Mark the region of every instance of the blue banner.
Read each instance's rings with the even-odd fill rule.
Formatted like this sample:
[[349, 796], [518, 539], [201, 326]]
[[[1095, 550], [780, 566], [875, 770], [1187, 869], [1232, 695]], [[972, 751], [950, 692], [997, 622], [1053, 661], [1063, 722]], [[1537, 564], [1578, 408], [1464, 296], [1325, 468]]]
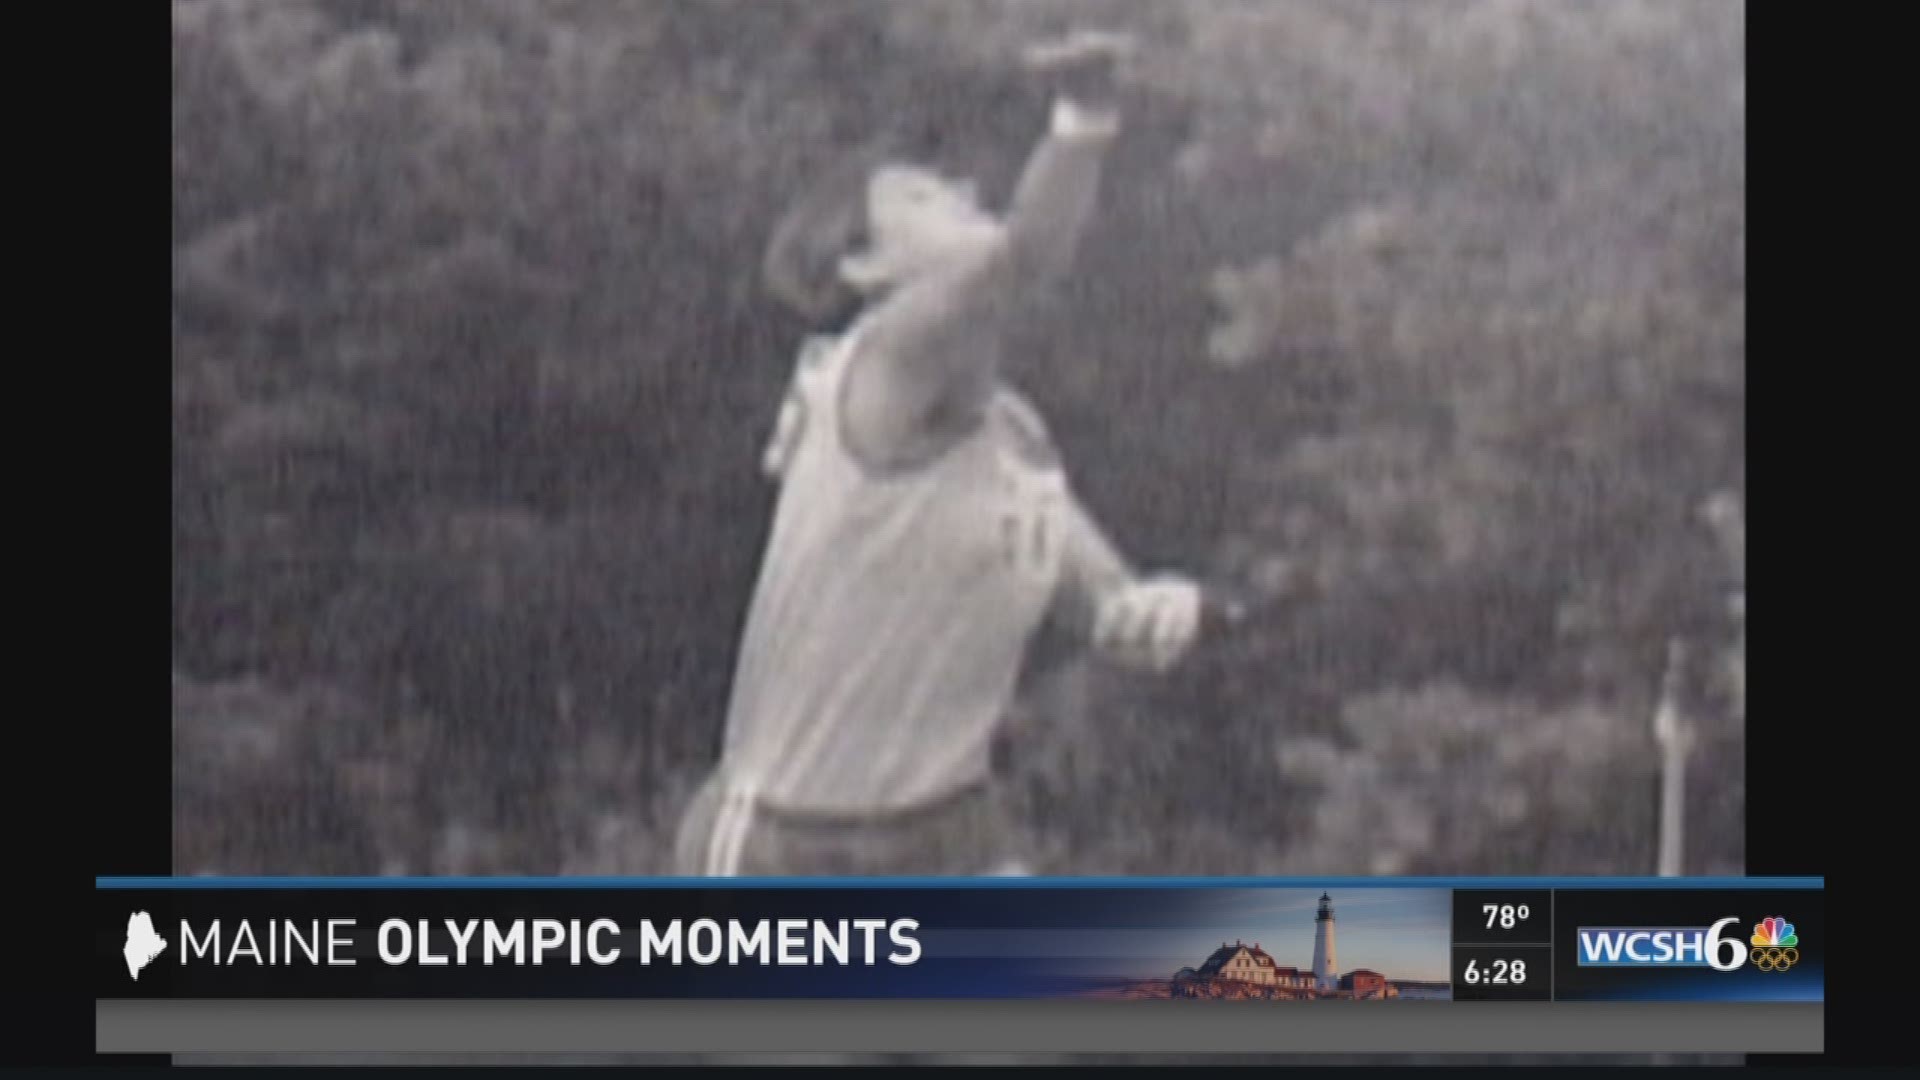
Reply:
[[1402, 1000], [1822, 1001], [1823, 997], [1823, 883], [1818, 879], [803, 879], [98, 879], [96, 885], [99, 998], [278, 998], [1033, 999], [1066, 998], [1387, 1002]]

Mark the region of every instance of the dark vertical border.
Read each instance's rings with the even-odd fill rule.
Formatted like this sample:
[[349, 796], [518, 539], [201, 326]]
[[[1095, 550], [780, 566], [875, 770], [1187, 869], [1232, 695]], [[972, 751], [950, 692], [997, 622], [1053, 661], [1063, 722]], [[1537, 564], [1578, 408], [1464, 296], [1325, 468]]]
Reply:
[[[1792, 184], [1766, 171], [1770, 147], [1778, 160], [1779, 144], [1770, 142], [1754, 115], [1772, 96], [1765, 84], [1768, 25], [1762, 12], [1747, 5], [1746, 227], [1747, 231], [1747, 463], [1750, 479], [1747, 492], [1749, 577], [1759, 579], [1759, 626], [1748, 628], [1749, 700], [1746, 764], [1747, 819], [1746, 856], [1748, 874], [1832, 872], [1832, 867], [1805, 843], [1806, 825], [1783, 788], [1768, 783], [1767, 746], [1793, 729], [1787, 715], [1799, 709], [1787, 701], [1793, 668], [1780, 666], [1781, 625], [1769, 616], [1792, 609], [1788, 594], [1799, 585], [1768, 558], [1777, 549], [1774, 528], [1780, 526], [1786, 478], [1776, 470], [1792, 463], [1775, 460], [1763, 435], [1767, 360], [1794, 353], [1792, 311], [1768, 303], [1784, 301], [1792, 271], [1765, 260], [1809, 240], [1804, 225], [1777, 211], [1769, 216], [1763, 192], [1784, 193]], [[1748, 1055], [1749, 1066], [1813, 1065], [1815, 1055]], [[1828, 1010], [1829, 1053], [1835, 1048], [1836, 1020]], [[1841, 963], [1836, 957], [1828, 971], [1836, 971]]]
[[43, 131], [41, 139], [19, 138], [13, 163], [49, 187], [44, 199], [14, 202], [16, 224], [45, 232], [45, 261], [21, 265], [46, 291], [18, 313], [53, 330], [32, 344], [16, 338], [17, 359], [74, 384], [17, 401], [17, 415], [35, 431], [24, 468], [48, 474], [49, 498], [39, 506], [16, 506], [16, 524], [33, 529], [50, 549], [47, 562], [15, 570], [53, 595], [51, 621], [26, 628], [52, 662], [20, 671], [24, 684], [44, 689], [15, 708], [16, 731], [73, 743], [65, 752], [16, 756], [18, 782], [34, 793], [14, 823], [43, 849], [9, 866], [23, 880], [60, 882], [37, 898], [53, 909], [12, 938], [33, 957], [19, 969], [9, 1008], [28, 1007], [9, 1028], [8, 1063], [167, 1065], [168, 1057], [94, 1054], [94, 1003], [75, 949], [93, 932], [85, 913], [96, 874], [168, 874], [171, 868], [170, 577], [171, 465], [171, 340], [171, 4], [153, 4], [111, 13], [86, 5], [42, 5], [21, 19], [59, 24], [15, 27], [23, 84], [13, 98]]
[[1906, 612], [1887, 585], [1911, 557], [1908, 530], [1875, 508], [1881, 492], [1914, 490], [1911, 478], [1881, 480], [1872, 473], [1910, 454], [1912, 420], [1878, 422], [1875, 404], [1912, 409], [1910, 396], [1878, 394], [1874, 359], [1911, 349], [1872, 321], [1912, 309], [1911, 272], [1887, 266], [1904, 258], [1872, 222], [1882, 213], [1905, 219], [1914, 201], [1911, 183], [1878, 151], [1900, 124], [1882, 112], [1910, 91], [1910, 60], [1874, 55], [1876, 42], [1905, 53], [1907, 41], [1839, 11], [1748, 4], [1748, 456], [1752, 624], [1749, 641], [1752, 707], [1747, 729], [1749, 874], [1820, 874], [1827, 878], [1826, 1055], [1753, 1055], [1751, 1066], [1892, 1065], [1911, 1058], [1910, 1023], [1892, 1016], [1898, 993], [1879, 927], [1898, 906], [1885, 886], [1902, 875], [1912, 815], [1912, 743], [1911, 654]]

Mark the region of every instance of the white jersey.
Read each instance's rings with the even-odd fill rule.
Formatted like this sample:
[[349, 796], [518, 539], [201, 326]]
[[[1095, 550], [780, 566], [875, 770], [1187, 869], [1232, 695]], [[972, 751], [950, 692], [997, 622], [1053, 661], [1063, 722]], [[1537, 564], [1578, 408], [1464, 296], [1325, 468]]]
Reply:
[[911, 807], [988, 777], [992, 736], [1010, 701], [1029, 640], [1047, 612], [1060, 571], [1067, 487], [1033, 411], [1008, 388], [998, 391], [985, 424], [928, 464], [898, 472], [876, 471], [854, 458], [844, 442], [839, 405], [858, 330], [841, 339], [816, 339], [802, 354], [766, 465], [782, 482], [772, 529], [746, 625], [727, 722], [723, 769], [769, 804], [794, 809], [865, 811]]

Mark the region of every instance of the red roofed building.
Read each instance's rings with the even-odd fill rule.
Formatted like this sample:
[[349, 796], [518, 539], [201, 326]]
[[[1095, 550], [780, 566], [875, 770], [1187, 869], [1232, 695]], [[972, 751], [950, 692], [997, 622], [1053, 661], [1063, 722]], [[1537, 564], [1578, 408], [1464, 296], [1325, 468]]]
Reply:
[[1380, 997], [1397, 996], [1397, 992], [1391, 989], [1387, 978], [1380, 973], [1366, 969], [1357, 969], [1340, 976], [1338, 982], [1339, 989], [1357, 999]]

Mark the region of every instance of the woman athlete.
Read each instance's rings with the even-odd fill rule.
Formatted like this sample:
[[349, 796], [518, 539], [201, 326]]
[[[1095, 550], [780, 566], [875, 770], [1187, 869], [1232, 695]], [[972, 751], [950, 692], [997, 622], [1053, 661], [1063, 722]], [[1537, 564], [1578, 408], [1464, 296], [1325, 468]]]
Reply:
[[[1101, 654], [1135, 667], [1161, 671], [1183, 655], [1200, 626], [1202, 592], [1184, 577], [1136, 577], [1075, 499], [1039, 415], [1000, 375], [1011, 321], [1065, 271], [1096, 198], [1102, 160], [1119, 127], [1113, 75], [1129, 44], [1114, 35], [1081, 33], [1033, 51], [1028, 62], [1067, 88], [1054, 101], [1050, 130], [1031, 155], [1004, 217], [982, 210], [972, 185], [905, 162], [883, 162], [865, 173], [841, 208], [808, 207], [777, 236], [767, 266], [774, 289], [795, 306], [818, 314], [841, 288], [857, 299], [858, 314], [842, 334], [812, 340], [801, 355], [765, 466], [780, 482], [775, 518], [744, 630], [719, 765], [686, 812], [676, 841], [676, 873], [706, 876], [1021, 874], [1020, 854], [991, 782], [991, 743], [1008, 710], [1029, 641], [1051, 613], [1071, 617]], [[803, 249], [825, 220], [827, 231], [859, 234], [833, 259], [831, 289], [812, 288]]]

